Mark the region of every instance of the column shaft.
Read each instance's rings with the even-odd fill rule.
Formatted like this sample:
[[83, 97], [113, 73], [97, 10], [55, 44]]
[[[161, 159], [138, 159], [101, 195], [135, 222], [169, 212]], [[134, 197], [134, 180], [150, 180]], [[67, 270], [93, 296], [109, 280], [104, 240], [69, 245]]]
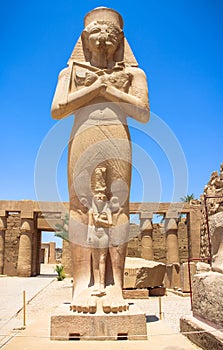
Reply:
[[23, 220], [21, 224], [21, 233], [19, 245], [19, 252], [18, 259], [17, 272], [18, 276], [26, 277], [30, 277], [32, 274], [32, 247], [33, 221], [28, 219], [27, 220]]

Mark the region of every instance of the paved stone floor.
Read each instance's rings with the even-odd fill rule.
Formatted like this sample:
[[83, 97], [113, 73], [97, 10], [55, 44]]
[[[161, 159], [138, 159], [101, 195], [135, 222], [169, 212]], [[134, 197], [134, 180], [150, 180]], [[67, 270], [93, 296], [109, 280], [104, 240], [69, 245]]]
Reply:
[[[106, 347], [106, 350], [113, 349], [140, 349], [169, 350], [191, 350], [200, 349], [179, 333], [179, 319], [181, 315], [191, 315], [189, 297], [181, 297], [169, 292], [167, 296], [162, 297], [162, 315], [163, 321], [159, 320], [159, 299], [155, 297], [142, 300], [129, 300], [137, 305], [146, 313], [148, 322], [148, 340], [144, 341], [90, 342], [76, 342], [50, 341], [49, 337], [50, 331], [50, 313], [63, 303], [69, 303], [71, 299], [72, 289], [71, 280], [67, 278], [63, 282], [58, 282], [53, 274], [53, 266], [48, 266], [43, 271], [47, 274], [32, 278], [0, 277], [1, 302], [0, 311], [0, 349], [11, 350], [15, 350], [56, 349], [95, 349], [99, 350]], [[23, 323], [22, 298], [23, 290], [26, 290], [27, 302], [26, 322], [27, 326], [25, 330], [22, 330]]]

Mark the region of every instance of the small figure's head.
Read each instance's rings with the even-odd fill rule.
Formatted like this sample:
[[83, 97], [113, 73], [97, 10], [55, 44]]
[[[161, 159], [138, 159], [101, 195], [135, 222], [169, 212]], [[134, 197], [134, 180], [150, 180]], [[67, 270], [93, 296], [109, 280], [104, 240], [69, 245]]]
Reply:
[[94, 194], [94, 199], [98, 202], [106, 202], [107, 201], [107, 197], [104, 193], [100, 192], [97, 192], [99, 193]]

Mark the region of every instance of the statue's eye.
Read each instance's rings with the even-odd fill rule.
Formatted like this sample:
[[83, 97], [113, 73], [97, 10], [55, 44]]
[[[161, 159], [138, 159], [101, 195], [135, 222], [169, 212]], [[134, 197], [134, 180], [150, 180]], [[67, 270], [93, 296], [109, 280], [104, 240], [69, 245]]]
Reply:
[[90, 32], [90, 34], [96, 34], [100, 32], [101, 31], [100, 28], [96, 27], [94, 28], [92, 28]]

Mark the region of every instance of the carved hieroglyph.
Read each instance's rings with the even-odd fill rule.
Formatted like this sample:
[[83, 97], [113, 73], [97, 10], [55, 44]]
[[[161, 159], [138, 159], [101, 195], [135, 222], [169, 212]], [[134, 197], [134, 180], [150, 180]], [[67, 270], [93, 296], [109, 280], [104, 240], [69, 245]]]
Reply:
[[131, 146], [129, 133], [125, 117], [130, 116], [141, 122], [147, 122], [149, 118], [148, 94], [145, 73], [139, 68], [123, 33], [123, 21], [120, 15], [114, 10], [105, 8], [96, 8], [85, 17], [85, 27], [76, 45], [68, 62], [68, 67], [61, 71], [52, 105], [52, 116], [56, 119], [60, 119], [75, 113], [75, 120], [69, 144], [68, 173], [68, 180], [70, 204], [69, 237], [72, 251], [74, 290], [71, 309], [74, 311], [95, 313], [101, 306], [104, 312], [116, 312], [126, 310], [128, 306], [122, 296], [123, 275], [129, 228], [129, 193], [131, 177]]

